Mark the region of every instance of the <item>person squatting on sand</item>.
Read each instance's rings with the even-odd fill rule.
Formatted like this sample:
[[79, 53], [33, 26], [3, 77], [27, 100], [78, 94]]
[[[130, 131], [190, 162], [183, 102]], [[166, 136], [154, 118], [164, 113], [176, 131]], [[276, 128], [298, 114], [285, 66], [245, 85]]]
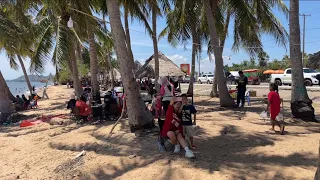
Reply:
[[185, 156], [189, 158], [193, 158], [195, 157], [193, 153], [189, 148], [187, 143], [183, 135], [183, 129], [181, 121], [179, 117], [179, 112], [181, 104], [181, 98], [179, 98], [173, 97], [170, 102], [166, 115], [166, 118], [161, 132], [161, 136], [164, 137], [169, 138], [172, 144], [175, 146], [174, 153], [179, 153], [180, 151], [180, 144], [185, 150]]

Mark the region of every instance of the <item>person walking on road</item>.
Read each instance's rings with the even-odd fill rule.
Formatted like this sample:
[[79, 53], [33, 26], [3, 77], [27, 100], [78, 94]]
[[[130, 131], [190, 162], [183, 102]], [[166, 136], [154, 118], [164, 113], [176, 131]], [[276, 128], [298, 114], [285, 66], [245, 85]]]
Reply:
[[245, 101], [246, 86], [248, 83], [248, 78], [245, 76], [244, 75], [243, 71], [239, 71], [238, 73], [240, 77], [239, 77], [237, 89], [238, 90], [237, 97], [237, 107], [244, 107]]

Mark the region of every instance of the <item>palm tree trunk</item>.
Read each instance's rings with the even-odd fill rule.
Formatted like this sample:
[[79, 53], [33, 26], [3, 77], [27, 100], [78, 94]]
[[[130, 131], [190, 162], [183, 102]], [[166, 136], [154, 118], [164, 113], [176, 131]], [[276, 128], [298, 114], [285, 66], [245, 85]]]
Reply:
[[110, 70], [109, 63], [108, 53], [107, 51], [105, 58], [105, 66], [104, 79], [104, 83], [105, 87], [108, 87], [109, 83], [109, 74]]
[[191, 69], [190, 80], [189, 87], [187, 93], [187, 94], [191, 94], [193, 95], [194, 84], [195, 70], [196, 53], [196, 49], [197, 43], [195, 31], [193, 31], [192, 38], [193, 42], [192, 49], [192, 58]]
[[95, 101], [100, 100], [100, 91], [99, 84], [97, 76], [98, 76], [98, 68], [96, 47], [95, 45], [94, 34], [91, 32], [89, 32], [89, 36], [88, 38], [90, 49], [90, 63], [91, 79], [91, 83], [93, 91], [93, 96]]
[[58, 67], [58, 65], [55, 66], [56, 72], [55, 77], [57, 82], [59, 82], [60, 74]]
[[72, 69], [73, 81], [75, 92], [76, 96], [79, 98], [82, 94], [83, 91], [81, 85], [79, 78], [79, 76], [77, 60], [75, 53], [75, 48], [76, 48], [74, 44], [71, 45], [70, 56], [70, 60], [71, 68], [69, 69]]
[[290, 0], [290, 16], [289, 20], [290, 34], [290, 55], [292, 71], [292, 79], [291, 102], [291, 109], [293, 117], [299, 118], [304, 120], [313, 121], [315, 120], [314, 109], [312, 106], [312, 101], [309, 99], [306, 88], [304, 85], [303, 67], [301, 54], [300, 35], [299, 12], [299, 0]]
[[230, 107], [234, 106], [234, 102], [229, 93], [226, 85], [226, 81], [223, 69], [223, 64], [222, 51], [220, 47], [219, 46], [219, 41], [215, 25], [215, 20], [213, 16], [209, 0], [204, 0], [205, 11], [209, 28], [210, 32], [211, 40], [214, 47], [213, 49], [215, 57], [216, 69], [218, 81], [219, 94], [220, 102], [220, 106], [225, 107]]
[[128, 10], [125, 6], [124, 10], [124, 14], [125, 28], [126, 41], [128, 52], [131, 58], [134, 59], [133, 52], [132, 53], [131, 43], [130, 32], [128, 18], [130, 17], [128, 17], [129, 15]]
[[122, 81], [124, 88], [127, 101], [126, 100], [127, 105], [127, 109], [129, 121], [131, 132], [140, 129], [149, 128], [154, 127], [153, 118], [150, 112], [146, 107], [140, 95], [138, 87], [136, 85], [136, 81], [133, 73], [134, 65], [134, 61], [129, 55], [128, 50], [126, 46], [125, 35], [123, 27], [121, 22], [119, 5], [117, 0], [107, 0], [107, 6], [109, 13], [110, 18], [111, 30], [114, 40], [115, 47], [116, 53], [119, 63], [120, 70]]
[[314, 180], [320, 180], [320, 140], [319, 143], [319, 150], [318, 154], [319, 152], [318, 157], [318, 165]]
[[218, 85], [217, 74], [217, 70], [215, 65], [214, 76], [212, 87], [212, 89], [210, 95], [210, 97], [213, 97], [211, 98], [215, 97], [219, 97], [218, 91], [218, 87], [217, 83]]
[[152, 7], [152, 30], [153, 32], [152, 37], [154, 50], [155, 68], [155, 85], [157, 92], [160, 92], [160, 87], [158, 83], [159, 75], [159, 57], [158, 52], [159, 54], [158, 48], [157, 31], [156, 32], [157, 24], [157, 13], [155, 7]]
[[111, 75], [110, 73], [111, 79], [111, 88], [113, 89], [115, 85], [114, 84], [115, 80], [114, 73], [114, 69], [112, 65], [112, 61], [111, 54], [108, 50], [107, 54], [108, 52], [107, 57], [108, 55], [108, 60], [110, 68]]
[[1, 72], [0, 70], [0, 90], [1, 88], [0, 95], [0, 122], [4, 122], [6, 121], [8, 116], [14, 112], [14, 108], [11, 101], [10, 102], [9, 95], [10, 91], [6, 90], [8, 89], [3, 87], [7, 87], [7, 85], [5, 81]]
[[[225, 41], [228, 33], [228, 29], [231, 16], [231, 9], [229, 8], [228, 7], [226, 20], [224, 28], [224, 33], [222, 37], [221, 36], [220, 47], [223, 53]], [[213, 88], [210, 94], [211, 97], [218, 97], [218, 88], [217, 84], [218, 80], [217, 81], [216, 65], [215, 67], [214, 76], [212, 88]]]
[[[83, 61], [81, 49], [81, 44], [79, 43], [78, 42], [76, 48], [76, 52], [77, 58], [80, 60], [78, 62], [80, 66], [80, 68], [83, 63]], [[79, 72], [79, 76], [81, 80], [82, 75], [80, 70]]]
[[[12, 93], [9, 88], [7, 84], [5, 84], [5, 90], [7, 91], [9, 99], [13, 102], [17, 101], [16, 100], [16, 98]], [[1, 86], [0, 88], [1, 90]]]
[[31, 94], [32, 92], [32, 85], [31, 84], [26, 70], [22, 59], [20, 55], [17, 55], [20, 65], [23, 71], [24, 76], [29, 90], [30, 92]]
[[[106, 67], [105, 72], [105, 85], [107, 89], [108, 87], [109, 83], [108, 85], [110, 79], [109, 76], [110, 70], [112, 69], [111, 66], [111, 60], [110, 53], [109, 49], [107, 49], [106, 54], [106, 60], [105, 67], [106, 65], [105, 69]], [[103, 16], [104, 23], [103, 21], [104, 26], [103, 27], [106, 33], [108, 31], [107, 28], [106, 21], [106, 17], [104, 13]], [[112, 77], [112, 79], [111, 85], [112, 89], [114, 84], [113, 83], [114, 79]]]

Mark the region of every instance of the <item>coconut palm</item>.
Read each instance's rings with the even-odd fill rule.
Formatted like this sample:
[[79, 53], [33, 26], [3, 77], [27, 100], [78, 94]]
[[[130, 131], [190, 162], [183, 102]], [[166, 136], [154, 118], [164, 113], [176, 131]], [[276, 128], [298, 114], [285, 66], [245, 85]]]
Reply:
[[[231, 8], [232, 14], [235, 18], [234, 33], [234, 39], [233, 50], [238, 51], [242, 46], [252, 57], [262, 50], [261, 33], [266, 33], [275, 37], [277, 43], [280, 44], [285, 45], [286, 41], [286, 31], [272, 13], [271, 9], [276, 6], [280, 7], [282, 11], [286, 11], [286, 7], [281, 0], [266, 1], [268, 0], [257, 1], [259, 0], [247, 2], [246, 0], [237, 1], [233, 1], [222, 1], [228, 5], [226, 9]], [[215, 0], [203, 0], [207, 21], [211, 39], [212, 48], [214, 53], [216, 65], [216, 69], [219, 91], [220, 102], [221, 106], [233, 106], [233, 101], [227, 90], [225, 77], [223, 70], [223, 66], [222, 49], [219, 42], [219, 26], [216, 27], [216, 22], [219, 22], [223, 9], [219, 5], [219, 1]]]
[[[2, 89], [0, 92], [0, 122], [2, 122], [6, 121], [8, 116], [14, 112], [14, 108], [13, 108], [11, 100], [9, 99], [8, 90], [9, 89], [3, 88]], [[1, 72], [0, 70], [0, 87], [5, 87], [7, 86], [6, 81], [5, 81]]]
[[192, 58], [190, 80], [189, 87], [187, 93], [189, 94], [193, 94], [193, 88], [195, 73], [195, 66], [196, 56], [201, 53], [202, 47], [202, 41], [204, 37], [201, 27], [201, 6], [199, 6], [199, 2], [195, 1], [181, 0], [183, 1], [175, 1], [174, 9], [167, 14], [167, 27], [161, 32], [159, 36], [160, 38], [168, 34], [168, 41], [172, 46], [176, 47], [181, 42], [184, 46], [188, 43], [191, 38], [192, 40]]
[[113, 36], [116, 54], [119, 63], [123, 86], [124, 86], [127, 102], [127, 110], [129, 119], [129, 123], [132, 131], [143, 128], [149, 128], [153, 126], [153, 119], [151, 113], [146, 109], [142, 99], [139, 93], [139, 89], [137, 88], [136, 83], [132, 69], [134, 69], [134, 62], [132, 58], [130, 58], [127, 47], [125, 37], [125, 33], [121, 22], [120, 11], [119, 5], [117, 0], [107, 0], [107, 6], [111, 27], [111, 31]]
[[4, 7], [0, 5], [0, 31], [2, 32], [0, 38], [0, 49], [4, 49], [7, 55], [11, 68], [17, 70], [20, 66], [22, 70], [27, 84], [30, 92], [32, 91], [32, 87], [23, 61], [23, 56], [30, 56], [32, 52], [28, 49], [32, 46], [32, 35], [30, 32], [30, 27], [32, 24], [30, 18], [26, 16], [23, 17], [23, 22], [21, 22], [21, 16], [17, 16], [13, 10], [13, 8], [9, 3]]
[[[93, 85], [94, 96], [99, 99], [99, 85], [97, 79], [98, 70], [97, 65], [97, 56], [95, 44], [95, 36], [94, 34], [99, 28], [97, 21], [92, 16], [91, 5], [91, 1], [78, 1], [70, 0], [68, 1], [45, 1], [41, 3], [38, 15], [39, 22], [38, 23], [43, 25], [43, 35], [37, 40], [38, 44], [33, 62], [38, 66], [43, 62], [43, 57], [48, 58], [51, 51], [49, 50], [52, 46], [52, 39], [56, 36], [56, 46], [54, 52], [54, 57], [56, 57], [57, 62], [66, 61], [73, 76], [77, 96], [82, 95], [82, 92], [77, 65], [77, 57], [75, 53], [78, 48], [78, 43], [74, 43], [77, 42], [82, 43], [84, 38], [89, 40], [90, 57], [91, 81]], [[71, 21], [71, 17], [74, 22], [74, 26], [69, 29], [67, 26], [68, 21]], [[49, 42], [50, 38], [51, 42]]]
[[299, 0], [290, 0], [290, 16], [289, 20], [290, 34], [290, 56], [292, 72], [292, 79], [291, 102], [291, 110], [294, 117], [313, 121], [315, 120], [314, 109], [312, 106], [312, 101], [309, 99], [306, 88], [304, 85], [303, 67], [301, 53], [300, 29], [299, 18]]

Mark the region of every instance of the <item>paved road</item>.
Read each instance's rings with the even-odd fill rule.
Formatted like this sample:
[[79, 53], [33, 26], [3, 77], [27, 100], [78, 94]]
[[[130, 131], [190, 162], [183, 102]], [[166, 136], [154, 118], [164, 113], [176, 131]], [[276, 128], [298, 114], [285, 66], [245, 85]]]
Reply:
[[[211, 90], [212, 88], [212, 84], [195, 84], [194, 89], [194, 94], [199, 95], [206, 96], [210, 95]], [[258, 97], [267, 95], [269, 91], [269, 87], [268, 83], [262, 83], [264, 84], [256, 85], [248, 85], [247, 87], [248, 89], [256, 91]], [[311, 87], [307, 87], [308, 94], [310, 98], [319, 97], [320, 95], [320, 86], [313, 86]], [[280, 92], [280, 96], [284, 98], [291, 98], [291, 86], [280, 86], [279, 88]], [[182, 91], [183, 93], [187, 92], [188, 86], [188, 84], [181, 84]], [[235, 89], [236, 85], [231, 85], [231, 89]]]
[[[254, 89], [262, 89], [269, 88], [269, 84], [267, 83], [262, 83], [259, 85], [247, 85], [247, 88]], [[213, 84], [195, 84], [195, 89], [201, 88], [206, 89], [210, 89], [211, 91], [212, 85]], [[310, 91], [320, 91], [320, 86], [316, 85], [312, 86], [307, 87], [307, 90]], [[279, 90], [291, 90], [291, 86], [279, 86]], [[182, 82], [181, 87], [182, 85], [182, 89], [187, 88], [188, 88], [188, 84], [183, 84]], [[229, 85], [230, 87], [234, 88], [237, 86], [235, 85]]]

